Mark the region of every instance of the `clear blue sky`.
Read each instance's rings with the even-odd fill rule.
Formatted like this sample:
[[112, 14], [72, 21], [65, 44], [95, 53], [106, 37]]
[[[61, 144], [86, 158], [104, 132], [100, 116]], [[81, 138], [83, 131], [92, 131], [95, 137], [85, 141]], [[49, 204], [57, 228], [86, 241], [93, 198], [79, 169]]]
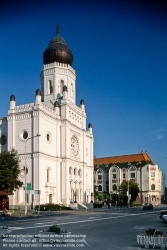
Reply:
[[34, 102], [35, 98], [35, 90], [40, 87], [40, 73], [43, 66], [42, 55], [50, 40], [56, 33], [56, 25], [59, 21], [61, 35], [66, 41], [74, 56], [73, 66], [77, 74], [77, 105], [81, 99], [85, 100], [87, 116], [87, 123], [92, 122], [94, 137], [94, 156], [99, 157], [139, 153], [143, 150], [147, 150], [150, 157], [162, 170], [167, 175], [167, 46], [167, 7], [164, 1], [120, 0], [86, 1], [44, 1], [15, 1], [8, 1], [1, 5], [0, 22], [1, 37], [0, 42], [0, 117], [6, 116], [9, 105], [9, 98], [12, 93], [16, 96], [17, 105]]

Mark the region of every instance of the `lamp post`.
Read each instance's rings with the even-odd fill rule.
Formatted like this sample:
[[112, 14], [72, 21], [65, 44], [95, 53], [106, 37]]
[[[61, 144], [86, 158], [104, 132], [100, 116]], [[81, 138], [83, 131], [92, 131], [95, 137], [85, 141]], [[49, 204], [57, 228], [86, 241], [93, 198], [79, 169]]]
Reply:
[[91, 192], [91, 203], [93, 203], [93, 192]]
[[127, 192], [128, 202], [127, 206], [128, 204], [128, 209], [130, 207], [129, 200], [130, 202], [129, 197], [130, 199], [129, 192], [129, 169], [131, 166], [131, 164], [129, 164], [129, 167], [127, 169], [127, 179], [128, 185]]
[[[26, 188], [27, 182], [26, 176], [27, 174], [26, 159], [26, 147], [27, 141], [33, 138], [41, 136], [42, 135], [38, 134], [34, 136], [26, 139], [25, 137], [25, 216], [27, 213], [27, 195], [26, 190], [27, 186]], [[24, 134], [23, 137], [24, 139]]]

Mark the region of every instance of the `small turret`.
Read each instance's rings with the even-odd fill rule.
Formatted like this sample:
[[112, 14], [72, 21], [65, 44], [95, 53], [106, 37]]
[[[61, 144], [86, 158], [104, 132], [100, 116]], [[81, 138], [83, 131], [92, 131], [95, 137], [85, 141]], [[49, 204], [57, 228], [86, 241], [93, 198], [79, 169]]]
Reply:
[[68, 97], [68, 89], [66, 85], [64, 85], [63, 88], [63, 99], [67, 99]]
[[58, 101], [55, 101], [54, 104], [54, 109], [59, 116], [60, 114], [60, 105]]
[[88, 125], [88, 130], [92, 135], [92, 124], [90, 122]]
[[83, 98], [80, 102], [80, 106], [82, 110], [85, 110], [85, 106]]
[[14, 109], [14, 108], [16, 105], [15, 96], [12, 94], [10, 97], [10, 110]]
[[37, 89], [36, 92], [36, 104], [40, 104], [41, 102], [41, 93], [40, 89]]

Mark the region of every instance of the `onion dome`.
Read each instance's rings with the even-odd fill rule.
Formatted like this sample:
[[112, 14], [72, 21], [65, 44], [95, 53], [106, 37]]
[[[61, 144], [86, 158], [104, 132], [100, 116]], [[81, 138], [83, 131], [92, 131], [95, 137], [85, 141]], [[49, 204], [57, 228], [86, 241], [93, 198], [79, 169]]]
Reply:
[[84, 100], [82, 100], [84, 99], [80, 100], [80, 105], [84, 105]]
[[12, 94], [10, 97], [10, 101], [15, 101], [15, 96]]
[[54, 103], [54, 107], [59, 107], [60, 106], [58, 101], [55, 101]]
[[63, 92], [66, 91], [68, 92], [68, 89], [66, 85], [64, 85], [63, 88]]
[[57, 26], [57, 32], [56, 36], [52, 39], [48, 45], [48, 46], [45, 50], [43, 54], [43, 62], [44, 64], [48, 64], [56, 62], [68, 64], [72, 66], [73, 58], [73, 57], [72, 53], [67, 45], [66, 41], [60, 36], [60, 29], [58, 25]]
[[41, 96], [41, 92], [40, 89], [37, 89], [36, 92], [36, 96], [39, 95], [37, 96]]
[[88, 125], [88, 128], [92, 128], [92, 124], [90, 122]]

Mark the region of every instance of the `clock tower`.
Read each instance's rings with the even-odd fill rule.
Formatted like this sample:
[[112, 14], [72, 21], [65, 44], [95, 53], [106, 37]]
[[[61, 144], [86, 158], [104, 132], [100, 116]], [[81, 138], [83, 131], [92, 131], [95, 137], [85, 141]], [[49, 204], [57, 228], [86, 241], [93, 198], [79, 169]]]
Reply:
[[[37, 89], [35, 93], [36, 97], [33, 103], [17, 106], [15, 96], [11, 94], [10, 101], [10, 105], [7, 117], [0, 121], [1, 143], [4, 143], [2, 150], [9, 150], [14, 147], [18, 152], [20, 160], [20, 171], [21, 169], [20, 179], [24, 184], [14, 195], [10, 197], [10, 204], [17, 206], [25, 206], [25, 198], [27, 201], [27, 206], [31, 206], [48, 203], [63, 204], [67, 206], [72, 206], [72, 204], [81, 204], [90, 203], [93, 190], [93, 139], [92, 126], [90, 123], [86, 127], [86, 116], [84, 100], [81, 100], [79, 106], [76, 103], [76, 74], [74, 68], [72, 67], [73, 55], [65, 40], [60, 35], [60, 28], [57, 26], [56, 36], [51, 39], [43, 54], [43, 68], [40, 75], [41, 83], [41, 90]], [[30, 193], [25, 196], [25, 187], [27, 183], [31, 184], [32, 190], [40, 190], [40, 197], [35, 193]], [[25, 165], [26, 167], [26, 179], [25, 176]], [[39, 137], [35, 136], [38, 134], [42, 135]], [[26, 155], [25, 152], [25, 143], [26, 145]]]
[[57, 105], [58, 115], [56, 128], [57, 134], [56, 141], [58, 141], [57, 147], [60, 148], [59, 154], [56, 155], [57, 159], [60, 163], [60, 174], [61, 178], [60, 183], [60, 190], [59, 190], [62, 203], [67, 204], [74, 201], [74, 192], [76, 195], [76, 201], [80, 203], [91, 202], [91, 194], [93, 191], [93, 139], [92, 128], [88, 127], [86, 131], [86, 116], [84, 100], [80, 100], [80, 106], [76, 106], [76, 76], [75, 71], [72, 67], [73, 55], [65, 40], [60, 35], [60, 29], [58, 25], [57, 27], [56, 37], [52, 38], [47, 47], [44, 51], [43, 56], [44, 67], [41, 73], [41, 84], [43, 104], [52, 109]]

